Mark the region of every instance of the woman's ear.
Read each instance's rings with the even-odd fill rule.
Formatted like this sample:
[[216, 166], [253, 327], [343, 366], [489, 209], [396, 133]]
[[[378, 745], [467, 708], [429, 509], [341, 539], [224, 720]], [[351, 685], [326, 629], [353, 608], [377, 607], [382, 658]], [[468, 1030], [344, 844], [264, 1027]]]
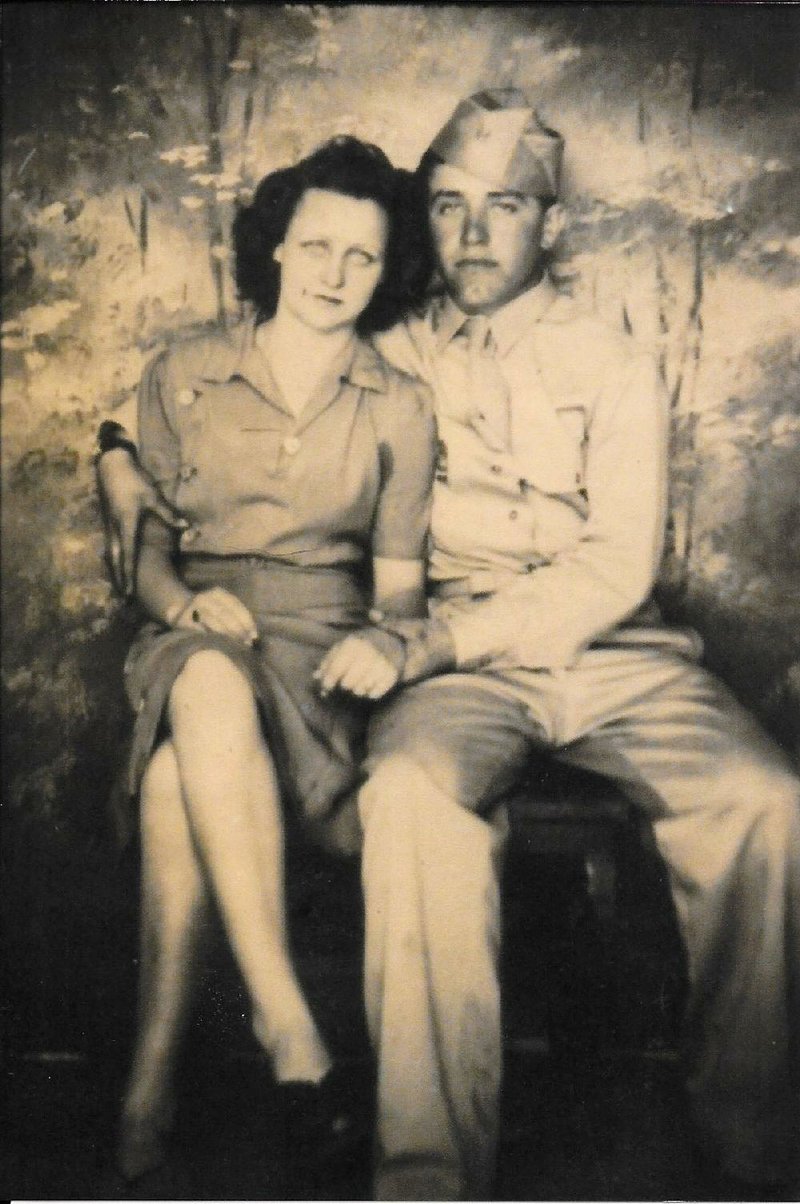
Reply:
[[279, 243], [274, 249], [272, 257], [274, 261], [278, 263], [282, 263], [283, 255], [283, 243]]
[[541, 243], [542, 250], [551, 251], [561, 236], [566, 226], [566, 210], [560, 202], [556, 202], [549, 206], [545, 215]]

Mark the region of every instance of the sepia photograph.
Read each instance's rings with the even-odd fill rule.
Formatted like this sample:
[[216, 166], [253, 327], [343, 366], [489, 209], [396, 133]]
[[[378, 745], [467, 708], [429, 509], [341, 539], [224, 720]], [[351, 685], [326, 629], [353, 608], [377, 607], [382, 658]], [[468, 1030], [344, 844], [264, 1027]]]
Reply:
[[800, 12], [794, 3], [287, 4], [208, 0], [139, 3], [4, 0], [0, 12], [2, 67], [2, 543], [2, 1143], [0, 1193], [9, 1200], [786, 1201], [800, 1199]]

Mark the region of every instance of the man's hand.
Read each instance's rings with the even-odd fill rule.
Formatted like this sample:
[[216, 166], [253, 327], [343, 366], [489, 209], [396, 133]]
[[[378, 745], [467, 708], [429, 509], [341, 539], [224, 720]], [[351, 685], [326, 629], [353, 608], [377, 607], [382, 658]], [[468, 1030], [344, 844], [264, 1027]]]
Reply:
[[402, 684], [408, 684], [455, 668], [456, 656], [455, 647], [449, 627], [443, 620], [435, 616], [428, 619], [388, 619], [381, 624], [385, 630], [400, 637], [405, 643], [405, 659], [400, 680]]
[[150, 478], [124, 447], [116, 447], [99, 456], [95, 465], [105, 533], [107, 555], [114, 585], [125, 598], [130, 597], [135, 589], [137, 536], [141, 520], [146, 511], [153, 513], [169, 526], [177, 530], [186, 530], [189, 524], [170, 503], [163, 498]]
[[349, 635], [330, 648], [314, 674], [323, 697], [338, 687], [358, 697], [377, 700], [387, 693], [399, 682], [404, 660], [404, 642], [400, 637], [378, 628], [368, 628]]
[[196, 593], [174, 620], [173, 626], [186, 629], [203, 628], [208, 631], [229, 636], [246, 644], [253, 645], [258, 638], [258, 631], [254, 618], [246, 606], [233, 594], [221, 587], [213, 588]]

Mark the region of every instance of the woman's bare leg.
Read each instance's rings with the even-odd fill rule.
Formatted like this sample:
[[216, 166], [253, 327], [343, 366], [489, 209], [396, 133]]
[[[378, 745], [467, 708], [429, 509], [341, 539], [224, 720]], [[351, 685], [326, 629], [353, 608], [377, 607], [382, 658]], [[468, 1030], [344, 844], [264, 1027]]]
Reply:
[[187, 822], [174, 748], [168, 741], [157, 749], [146, 771], [141, 790], [141, 884], [139, 1010], [137, 1036], [132, 1068], [125, 1095], [117, 1163], [125, 1177], [133, 1180], [163, 1161], [162, 1135], [170, 1127], [174, 1105], [173, 1084], [178, 1045], [188, 1013], [200, 935], [207, 908], [207, 897], [203, 876]]
[[296, 978], [289, 953], [284, 896], [284, 844], [281, 805], [274, 765], [264, 740], [256, 702], [247, 679], [224, 654], [209, 649], [192, 655], [173, 686], [169, 707], [172, 736], [188, 822], [252, 1002], [254, 1034], [270, 1055], [277, 1080], [321, 1081], [332, 1063]]

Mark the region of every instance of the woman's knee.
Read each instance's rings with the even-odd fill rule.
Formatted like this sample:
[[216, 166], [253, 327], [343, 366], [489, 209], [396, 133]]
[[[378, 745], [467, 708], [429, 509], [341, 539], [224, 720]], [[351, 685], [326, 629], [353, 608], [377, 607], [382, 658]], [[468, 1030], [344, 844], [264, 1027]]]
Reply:
[[216, 726], [240, 723], [248, 717], [254, 717], [256, 710], [253, 690], [244, 672], [224, 652], [214, 649], [201, 649], [188, 658], [175, 680], [171, 690], [169, 704], [171, 718], [189, 714], [205, 718]]

